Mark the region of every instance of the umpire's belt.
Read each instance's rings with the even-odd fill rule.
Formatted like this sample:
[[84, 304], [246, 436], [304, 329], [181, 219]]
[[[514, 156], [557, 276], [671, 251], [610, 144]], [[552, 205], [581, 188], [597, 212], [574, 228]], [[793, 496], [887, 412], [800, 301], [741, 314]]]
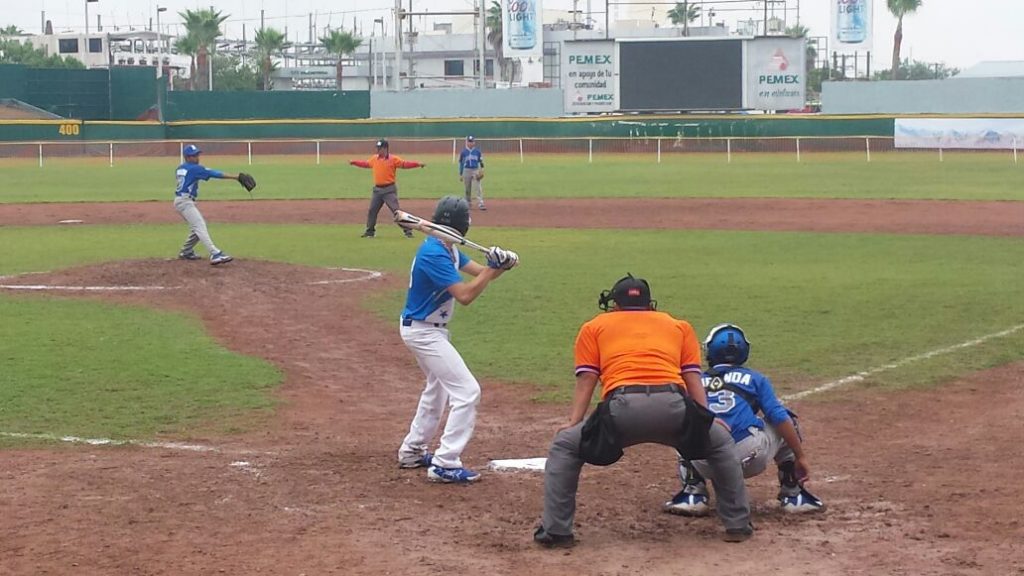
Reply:
[[610, 395], [625, 394], [632, 394], [639, 393], [652, 394], [666, 392], [673, 392], [683, 394], [682, 390], [677, 384], [669, 383], [670, 384], [652, 385], [625, 385], [614, 389]]
[[407, 327], [411, 327], [415, 326], [422, 327], [428, 327], [443, 328], [447, 327], [448, 323], [437, 323], [421, 321], [416, 320], [409, 318], [402, 318], [401, 325]]

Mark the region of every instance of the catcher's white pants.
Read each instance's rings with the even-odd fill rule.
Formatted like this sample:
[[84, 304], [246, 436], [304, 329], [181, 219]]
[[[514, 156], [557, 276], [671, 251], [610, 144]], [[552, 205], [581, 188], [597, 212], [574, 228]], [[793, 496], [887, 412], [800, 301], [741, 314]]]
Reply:
[[214, 245], [208, 231], [206, 223], [203, 217], [198, 209], [194, 200], [187, 196], [177, 196], [174, 201], [174, 207], [188, 224], [190, 228], [190, 234], [182, 248], [182, 252], [191, 252], [197, 243], [202, 242], [211, 256], [218, 253], [219, 249]]
[[471, 437], [475, 427], [476, 411], [481, 392], [480, 386], [457, 351], [449, 342], [449, 329], [422, 322], [413, 322], [413, 326], [401, 326], [401, 336], [405, 344], [415, 356], [418, 364], [426, 377], [426, 385], [421, 395], [415, 416], [399, 451], [399, 460], [410, 460], [423, 453], [438, 430], [446, 405], [450, 409], [439, 446], [433, 457], [433, 464], [445, 468], [462, 467], [461, 454]]
[[[792, 451], [773, 426], [766, 424], [765, 429], [750, 428], [750, 435], [734, 445], [737, 456], [741, 462], [744, 478], [751, 478], [759, 475], [765, 471], [769, 462], [774, 460], [777, 464], [787, 460], [793, 460], [794, 456]], [[692, 464], [701, 475], [714, 481], [714, 472], [706, 460], [693, 460]]]

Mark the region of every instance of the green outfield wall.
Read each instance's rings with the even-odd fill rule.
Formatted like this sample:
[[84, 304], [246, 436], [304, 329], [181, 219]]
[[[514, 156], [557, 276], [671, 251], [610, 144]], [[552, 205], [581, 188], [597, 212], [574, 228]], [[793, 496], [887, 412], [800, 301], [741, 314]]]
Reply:
[[100, 121], [0, 121], [0, 141], [23, 142], [75, 140], [92, 141], [173, 140], [337, 139], [388, 137], [399, 138], [460, 138], [470, 133], [482, 138], [747, 138], [798, 137], [893, 136], [894, 116], [864, 117], [776, 116], [716, 115], [712, 116], [634, 116], [595, 118], [535, 119], [370, 120], [270, 120], [135, 122]]

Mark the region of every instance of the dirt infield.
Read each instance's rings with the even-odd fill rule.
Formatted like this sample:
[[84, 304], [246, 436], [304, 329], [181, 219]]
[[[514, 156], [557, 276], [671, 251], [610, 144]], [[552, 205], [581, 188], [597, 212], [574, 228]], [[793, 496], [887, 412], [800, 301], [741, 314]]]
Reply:
[[[581, 483], [576, 548], [565, 553], [536, 549], [529, 538], [541, 510], [541, 475], [488, 473], [478, 486], [457, 487], [428, 484], [421, 471], [398, 471], [394, 455], [418, 400], [422, 376], [392, 325], [360, 309], [359, 300], [384, 287], [401, 287], [407, 278], [247, 260], [215, 268], [201, 262], [151, 260], [115, 263], [5, 279], [6, 284], [72, 286], [163, 286], [166, 290], [70, 292], [78, 297], [139, 304], [197, 315], [220, 343], [235, 351], [267, 358], [285, 373], [279, 412], [256, 431], [242, 436], [189, 438], [217, 451], [197, 452], [160, 448], [81, 446], [48, 450], [29, 449], [0, 451], [0, 574], [433, 574], [450, 570], [471, 574], [814, 574], [999, 575], [1024, 574], [1024, 533], [1019, 476], [1023, 473], [1024, 364], [978, 373], [937, 390], [885, 393], [854, 387], [795, 404], [810, 442], [815, 491], [829, 503], [830, 512], [818, 517], [790, 518], [773, 509], [774, 478], [761, 477], [752, 484], [757, 535], [742, 546], [722, 543], [716, 519], [685, 519], [660, 513], [660, 504], [677, 489], [671, 450], [654, 446], [632, 448], [616, 467], [585, 469]], [[491, 458], [542, 456], [567, 407], [531, 404], [529, 389], [486, 380], [477, 431], [466, 455], [468, 465], [482, 469]], [[76, 216], [56, 205], [0, 206], [0, 223], [43, 224], [37, 217], [117, 222], [151, 213], [178, 223], [168, 204], [132, 205], [116, 219], [102, 220], [112, 205], [70, 205]], [[358, 222], [363, 203], [334, 202], [328, 216], [317, 202], [298, 202], [271, 210], [300, 222]], [[503, 205], [473, 218], [484, 224], [580, 226], [563, 215], [575, 213], [536, 203], [538, 220], [530, 221]], [[1021, 236], [1022, 218], [1012, 224], [1001, 215], [1020, 208], [1008, 206], [961, 218], [983, 234], [1004, 223], [1002, 235]], [[921, 209], [902, 212], [907, 220], [887, 231], [934, 233], [954, 224], [948, 208], [931, 212], [940, 221], [925, 225]], [[646, 226], [685, 227], [693, 202], [661, 200], [685, 217], [675, 223], [661, 207], [636, 215]], [[588, 211], [609, 227], [627, 216], [600, 202]], [[211, 220], [226, 221], [234, 203], [210, 203], [204, 208]], [[853, 217], [817, 215], [827, 221], [860, 221]], [[767, 217], [798, 224], [799, 216]], [[968, 233], [965, 225], [944, 231]], [[268, 201], [237, 206], [271, 206]]]
[[[581, 199], [491, 200], [488, 212], [473, 211], [474, 225], [486, 226], [596, 228], [775, 230], [825, 232], [867, 232], [909, 234], [961, 234], [995, 236], [1024, 236], [1024, 202], [982, 201], [766, 199], [645, 199]], [[321, 200], [287, 201], [260, 200], [256, 201], [215, 201], [202, 203], [203, 214], [212, 222], [300, 223], [305, 224], [361, 224], [366, 221], [366, 200]], [[0, 204], [0, 225], [50, 225], [69, 220], [80, 220], [85, 224], [180, 223], [180, 218], [168, 202], [92, 203]], [[402, 201], [402, 209], [421, 215], [432, 214], [434, 201], [412, 199]]]

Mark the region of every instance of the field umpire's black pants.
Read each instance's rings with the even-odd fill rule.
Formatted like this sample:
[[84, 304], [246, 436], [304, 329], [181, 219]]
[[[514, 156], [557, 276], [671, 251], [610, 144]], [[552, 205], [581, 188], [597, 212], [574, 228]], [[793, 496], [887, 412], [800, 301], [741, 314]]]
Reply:
[[366, 231], [371, 232], [375, 231], [378, 215], [381, 208], [386, 204], [390, 210], [392, 214], [399, 209], [399, 203], [397, 193], [397, 186], [393, 183], [386, 186], [374, 186], [367, 218]]
[[[676, 390], [651, 393], [617, 393], [613, 392], [609, 400], [610, 413], [623, 448], [644, 443], [655, 443], [673, 447], [677, 444], [686, 410], [685, 398]], [[581, 434], [583, 422], [558, 433], [551, 446], [545, 469], [545, 487], [543, 527], [550, 535], [572, 535], [579, 478], [584, 462], [580, 454]], [[711, 449], [707, 462], [715, 471], [715, 490], [718, 515], [726, 529], [746, 527], [750, 521], [750, 511], [740, 462], [733, 447], [732, 437], [723, 425], [713, 424], [710, 429]]]

